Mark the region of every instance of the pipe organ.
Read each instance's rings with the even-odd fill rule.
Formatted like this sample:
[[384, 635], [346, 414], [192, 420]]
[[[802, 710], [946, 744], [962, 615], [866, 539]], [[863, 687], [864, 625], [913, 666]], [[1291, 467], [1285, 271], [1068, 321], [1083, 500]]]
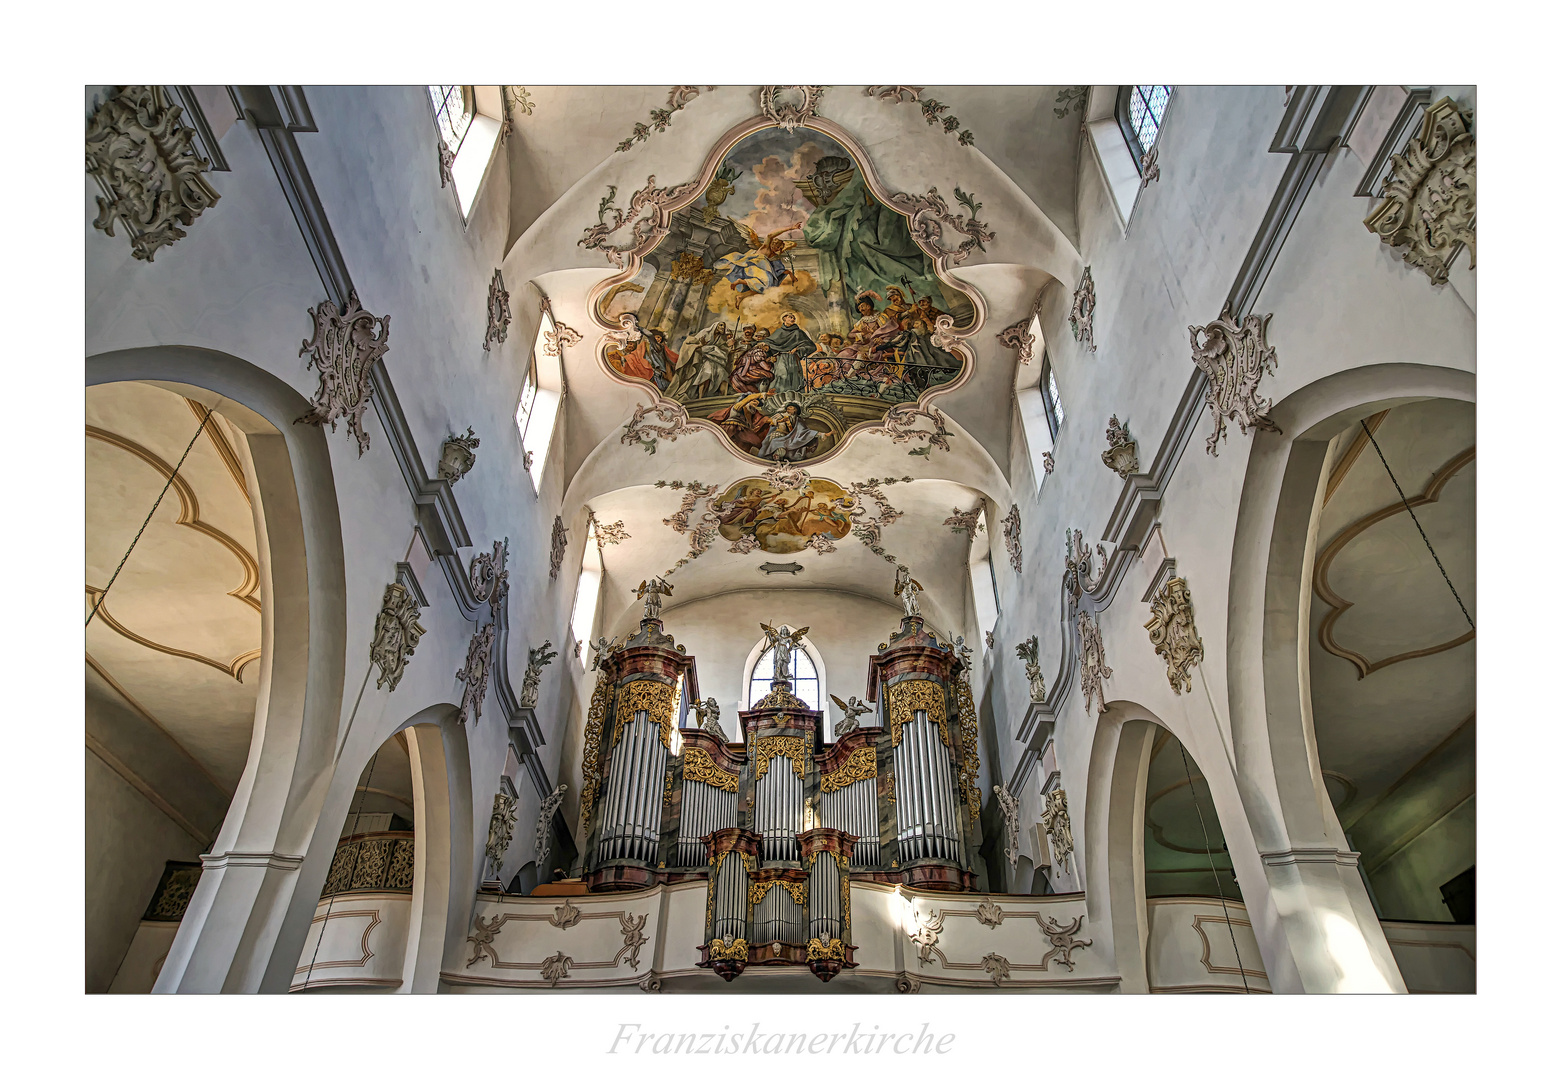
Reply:
[[[586, 886], [592, 891], [622, 890], [691, 879], [706, 880], [707, 902], [700, 963], [730, 981], [750, 965], [804, 965], [824, 981], [853, 966], [849, 882], [853, 878], [962, 892], [977, 888], [976, 854], [980, 844], [977, 732], [965, 658], [926, 630], [920, 616], [911, 614], [868, 664], [868, 700], [878, 703], [878, 721], [826, 742], [823, 715], [793, 695], [790, 678], [776, 677], [767, 696], [739, 714], [741, 742], [729, 742], [704, 728], [681, 728], [687, 701], [699, 699], [695, 663], [664, 629], [650, 603], [638, 633], [598, 655], [599, 678], [587, 722], [581, 813]], [[793, 644], [807, 632], [780, 628]]]

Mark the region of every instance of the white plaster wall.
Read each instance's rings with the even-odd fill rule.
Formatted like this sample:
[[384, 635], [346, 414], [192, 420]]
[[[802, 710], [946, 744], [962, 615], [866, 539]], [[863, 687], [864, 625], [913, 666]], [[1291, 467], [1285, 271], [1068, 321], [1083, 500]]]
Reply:
[[1449, 909], [1441, 901], [1440, 886], [1466, 869], [1476, 861], [1476, 799], [1472, 796], [1445, 815], [1371, 872], [1371, 884], [1384, 918], [1433, 922], [1454, 922]]

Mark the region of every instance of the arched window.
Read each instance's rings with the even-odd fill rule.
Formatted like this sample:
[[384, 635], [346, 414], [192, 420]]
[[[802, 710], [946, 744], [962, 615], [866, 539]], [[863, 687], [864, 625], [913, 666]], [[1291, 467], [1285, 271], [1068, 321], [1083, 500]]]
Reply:
[[1054, 441], [1065, 418], [1065, 414], [1059, 393], [1055, 372], [1049, 356], [1044, 353], [1040, 384], [1049, 431]]
[[562, 397], [562, 370], [556, 346], [553, 355], [549, 355], [549, 336], [555, 333], [555, 326], [549, 314], [543, 311], [537, 338], [528, 360], [528, 367], [516, 413], [516, 424], [520, 434], [526, 467], [539, 491]]
[[498, 86], [439, 85], [427, 86], [438, 132], [450, 155], [448, 182], [453, 186], [463, 222], [467, 220], [490, 172], [489, 166], [497, 155], [504, 113], [503, 88]]
[[588, 534], [583, 546], [581, 571], [577, 584], [571, 619], [571, 632], [577, 648], [577, 657], [584, 664], [587, 657], [584, 651], [585, 646], [590, 644], [596, 618], [601, 581], [603, 574], [603, 564], [594, 519], [588, 526]]
[[[804, 648], [794, 647], [791, 653], [791, 666], [793, 693], [811, 709], [820, 710], [821, 692], [820, 678], [815, 662]], [[751, 708], [770, 691], [775, 669], [776, 649], [767, 646], [759, 655], [752, 668], [746, 700], [747, 708]]]
[[1116, 111], [1118, 122], [1122, 129], [1136, 165], [1143, 172], [1142, 157], [1155, 144], [1172, 88], [1167, 85], [1130, 85], [1120, 87]]
[[458, 85], [430, 85], [428, 89], [434, 108], [438, 126], [445, 143], [453, 153], [458, 151], [472, 122], [473, 112], [466, 87]]

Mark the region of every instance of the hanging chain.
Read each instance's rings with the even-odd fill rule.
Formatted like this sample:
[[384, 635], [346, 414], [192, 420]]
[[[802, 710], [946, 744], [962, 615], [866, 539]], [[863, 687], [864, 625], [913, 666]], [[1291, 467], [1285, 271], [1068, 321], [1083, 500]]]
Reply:
[[1244, 993], [1251, 993], [1241, 959], [1223, 892], [1213, 858], [1213, 853], [1202, 810], [1193, 781], [1187, 755], [1185, 749], [1178, 739], [1180, 752], [1188, 781], [1189, 788], [1199, 819], [1212, 874], [1236, 958], [1236, 965], [1244, 987]]
[[[358, 808], [352, 813], [353, 825], [348, 834], [350, 836], [355, 834], [361, 817], [362, 805], [370, 787], [375, 766], [380, 751], [377, 749], [368, 766], [368, 772], [362, 787], [358, 792]], [[299, 989], [306, 989], [312, 976], [319, 950], [325, 934], [336, 894], [334, 892], [328, 899], [326, 914], [321, 921], [321, 928], [306, 976], [305, 984]], [[356, 875], [364, 843], [360, 840], [354, 847], [354, 855], [353, 868], [347, 879], [349, 889]], [[334, 850], [332, 863], [334, 866]], [[330, 871], [328, 867], [328, 880]]]
[[1472, 631], [1476, 630], [1475, 626], [1441, 562], [1415, 514], [1375, 439], [1372, 431], [1363, 419], [1362, 426], [1383, 464], [1403, 503], [1455, 599]]
[[152, 507], [105, 587], [99, 595], [83, 627], [89, 625], [106, 599], [107, 595], [152, 518], [187, 457], [212, 415], [212, 411], [207, 409], [196, 432], [164, 485]]

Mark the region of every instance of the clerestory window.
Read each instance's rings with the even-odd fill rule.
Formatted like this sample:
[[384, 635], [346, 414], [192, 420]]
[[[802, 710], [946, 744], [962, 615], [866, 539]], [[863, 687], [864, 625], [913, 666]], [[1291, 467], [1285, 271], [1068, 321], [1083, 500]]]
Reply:
[[[820, 710], [820, 682], [816, 666], [813, 660], [803, 648], [793, 647], [791, 655], [792, 692], [812, 710]], [[776, 652], [774, 647], [766, 647], [756, 660], [750, 676], [746, 707], [753, 708], [770, 690], [775, 671]]]
[[1129, 85], [1120, 87], [1117, 106], [1117, 118], [1137, 168], [1143, 173], [1142, 160], [1146, 152], [1155, 144], [1172, 88], [1168, 85]]

